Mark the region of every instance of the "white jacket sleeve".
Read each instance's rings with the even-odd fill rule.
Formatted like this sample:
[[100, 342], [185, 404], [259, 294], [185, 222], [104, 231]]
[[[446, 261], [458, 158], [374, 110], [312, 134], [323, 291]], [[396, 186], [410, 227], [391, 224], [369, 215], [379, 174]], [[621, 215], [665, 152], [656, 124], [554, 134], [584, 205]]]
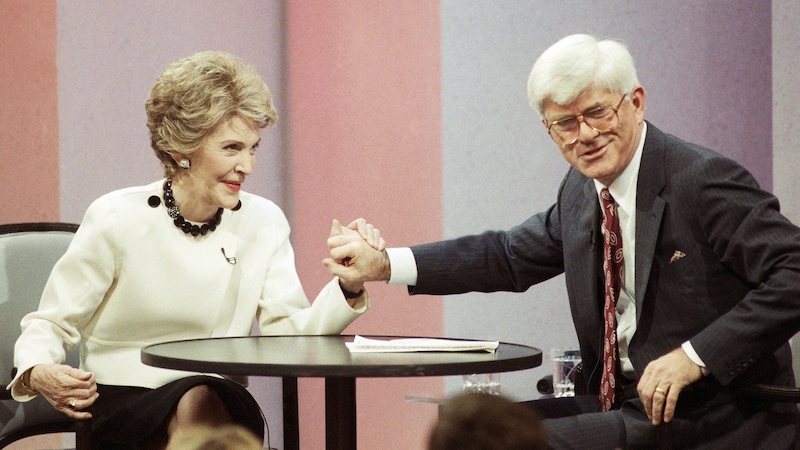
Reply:
[[90, 319], [100, 304], [113, 281], [116, 264], [113, 246], [113, 227], [107, 225], [114, 222], [107, 220], [111, 210], [104, 207], [102, 198], [90, 206], [74, 238], [63, 257], [56, 263], [45, 286], [38, 310], [25, 315], [21, 322], [22, 332], [15, 345], [14, 358], [18, 373], [10, 385], [13, 397], [20, 402], [33, 399], [17, 383], [24, 372], [37, 364], [60, 364], [65, 360], [67, 352], [79, 343], [81, 337], [79, 331]]
[[338, 284], [338, 279], [334, 279], [324, 287], [310, 306], [296, 271], [294, 254], [289, 239], [289, 227], [288, 222], [278, 228], [277, 235], [271, 239], [280, 239], [281, 243], [270, 257], [267, 269], [266, 281], [259, 301], [258, 324], [262, 335], [275, 335], [298, 334], [315, 335], [338, 334], [369, 308], [368, 293], [364, 297], [364, 301], [354, 309], [349, 306]]

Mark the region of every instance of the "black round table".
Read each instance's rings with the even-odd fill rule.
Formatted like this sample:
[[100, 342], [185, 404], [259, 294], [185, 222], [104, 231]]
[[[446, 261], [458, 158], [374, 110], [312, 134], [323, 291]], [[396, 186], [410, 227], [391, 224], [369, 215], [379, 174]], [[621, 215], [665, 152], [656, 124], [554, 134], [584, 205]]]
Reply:
[[[326, 396], [326, 449], [356, 449], [356, 377], [401, 377], [458, 375], [476, 373], [494, 373], [521, 370], [539, 366], [542, 361], [541, 351], [535, 347], [501, 342], [496, 352], [420, 352], [398, 353], [351, 353], [344, 343], [353, 341], [353, 336], [255, 336], [199, 339], [167, 342], [143, 347], [140, 360], [145, 364], [157, 367], [198, 372], [231, 375], [275, 376], [284, 378], [284, 425], [286, 450], [299, 448], [299, 435], [297, 413], [297, 377], [324, 377]], [[378, 339], [392, 339], [387, 336], [366, 336]]]

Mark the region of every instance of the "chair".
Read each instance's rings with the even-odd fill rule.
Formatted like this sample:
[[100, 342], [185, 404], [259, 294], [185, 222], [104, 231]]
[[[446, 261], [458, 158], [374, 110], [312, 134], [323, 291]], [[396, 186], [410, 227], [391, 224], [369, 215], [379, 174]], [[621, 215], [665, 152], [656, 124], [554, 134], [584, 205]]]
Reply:
[[[785, 403], [794, 403], [800, 405], [800, 387], [795, 387], [779, 386], [763, 384], [756, 384], [743, 388], [744, 393], [752, 397], [763, 400]], [[798, 364], [800, 361], [800, 334], [796, 334], [790, 341], [792, 352], [796, 386], [800, 386], [800, 370], [798, 370]]]
[[[42, 434], [68, 432], [75, 432], [77, 450], [91, 449], [91, 422], [87, 420], [74, 420], [54, 409], [41, 395], [29, 402], [20, 403], [13, 400], [7, 388], [13, 368], [13, 347], [20, 333], [20, 320], [27, 313], [36, 309], [45, 284], [56, 261], [62, 256], [77, 230], [78, 225], [65, 223], [22, 223], [0, 225], [0, 448], [27, 437]], [[67, 363], [77, 368], [79, 361], [78, 348], [67, 355]]]

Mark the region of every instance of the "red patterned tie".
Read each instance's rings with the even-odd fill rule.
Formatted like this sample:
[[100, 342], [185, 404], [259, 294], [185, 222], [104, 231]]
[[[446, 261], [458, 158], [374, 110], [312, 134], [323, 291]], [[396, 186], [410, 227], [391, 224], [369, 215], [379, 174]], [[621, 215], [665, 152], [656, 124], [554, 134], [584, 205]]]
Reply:
[[603, 369], [600, 388], [600, 398], [602, 411], [610, 411], [615, 403], [616, 377], [618, 366], [618, 355], [616, 330], [617, 324], [615, 310], [621, 287], [624, 267], [623, 261], [622, 236], [615, 202], [607, 188], [603, 188], [600, 195], [603, 208], [604, 262], [605, 287], [604, 304], [604, 336]]

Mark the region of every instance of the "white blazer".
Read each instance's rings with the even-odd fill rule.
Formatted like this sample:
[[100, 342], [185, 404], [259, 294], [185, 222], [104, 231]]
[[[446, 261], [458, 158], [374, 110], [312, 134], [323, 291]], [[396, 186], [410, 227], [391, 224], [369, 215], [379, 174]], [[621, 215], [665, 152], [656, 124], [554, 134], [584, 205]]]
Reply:
[[22, 333], [15, 346], [15, 366], [20, 370], [10, 386], [15, 399], [23, 401], [33, 398], [16, 388], [20, 375], [35, 364], [63, 363], [67, 351], [80, 343], [82, 369], [94, 372], [98, 384], [138, 386], [153, 388], [192, 374], [146, 366], [140, 362], [141, 346], [170, 340], [249, 335], [255, 319], [262, 335], [305, 334], [338, 334], [369, 307], [368, 296], [355, 310], [348, 305], [335, 279], [325, 286], [310, 306], [296, 272], [288, 220], [275, 204], [261, 197], [241, 192], [241, 208], [237, 211], [225, 210], [216, 230], [204, 236], [193, 237], [176, 228], [162, 203], [153, 208], [147, 202], [151, 196], [162, 197], [163, 180], [145, 186], [122, 189], [100, 197], [88, 209], [79, 229], [66, 253], [55, 266], [44, 290], [38, 311], [26, 315], [21, 322]]

